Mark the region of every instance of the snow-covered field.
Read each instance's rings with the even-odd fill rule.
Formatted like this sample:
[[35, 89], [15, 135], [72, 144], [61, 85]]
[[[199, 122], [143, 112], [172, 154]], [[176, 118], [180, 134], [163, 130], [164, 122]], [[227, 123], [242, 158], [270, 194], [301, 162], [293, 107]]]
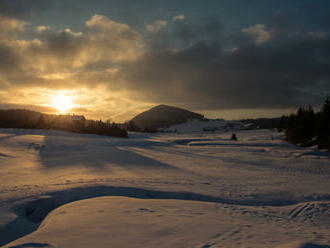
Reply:
[[288, 247], [330, 247], [330, 161], [328, 153], [314, 148], [299, 148], [283, 141], [281, 134], [267, 130], [247, 131], [237, 131], [238, 142], [229, 140], [231, 133], [155, 134], [131, 134], [129, 139], [122, 139], [92, 135], [73, 134], [60, 131], [0, 129], [0, 247], [36, 247], [180, 247], [213, 248], [249, 247], [253, 248]]
[[223, 131], [235, 129], [241, 129], [245, 126], [242, 122], [238, 121], [227, 121], [223, 119], [209, 119], [206, 121], [195, 120], [187, 121], [187, 122], [175, 125], [165, 128], [159, 128], [158, 130], [161, 132], [175, 133], [182, 134], [193, 134], [200, 133], [204, 131]]

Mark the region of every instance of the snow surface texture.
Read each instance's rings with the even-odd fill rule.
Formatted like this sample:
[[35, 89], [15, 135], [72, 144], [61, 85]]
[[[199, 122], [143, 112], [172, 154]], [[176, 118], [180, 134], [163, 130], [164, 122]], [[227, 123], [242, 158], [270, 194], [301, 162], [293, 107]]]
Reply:
[[5, 247], [164, 247], [185, 247], [208, 248], [224, 247], [330, 248], [330, 162], [328, 153], [314, 148], [300, 148], [284, 142], [281, 134], [267, 130], [237, 131], [238, 141], [230, 141], [231, 132], [215, 133], [187, 132], [180, 134], [130, 134], [130, 139], [125, 139], [42, 130], [0, 129], [0, 246]]

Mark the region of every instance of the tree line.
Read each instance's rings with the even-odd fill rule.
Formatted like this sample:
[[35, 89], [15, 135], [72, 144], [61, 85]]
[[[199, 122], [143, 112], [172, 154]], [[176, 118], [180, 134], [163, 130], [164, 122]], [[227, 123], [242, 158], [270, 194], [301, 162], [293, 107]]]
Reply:
[[306, 106], [300, 106], [296, 113], [288, 116], [282, 116], [279, 121], [278, 128], [279, 131], [284, 131], [286, 140], [292, 143], [301, 145], [302, 146], [312, 146], [317, 145], [321, 149], [326, 149], [330, 152], [330, 96], [327, 96], [324, 103], [319, 111], [315, 111], [310, 105]]
[[83, 116], [79, 116], [79, 118], [74, 118], [78, 116], [64, 115], [52, 115], [44, 114], [39, 112], [28, 110], [21, 110], [17, 109], [15, 110], [0, 110], [0, 128], [12, 128], [35, 129], [49, 129], [66, 131], [78, 133], [94, 134], [110, 136], [121, 137], [128, 137], [127, 131], [121, 128], [118, 124], [114, 123], [92, 120], [86, 120]]

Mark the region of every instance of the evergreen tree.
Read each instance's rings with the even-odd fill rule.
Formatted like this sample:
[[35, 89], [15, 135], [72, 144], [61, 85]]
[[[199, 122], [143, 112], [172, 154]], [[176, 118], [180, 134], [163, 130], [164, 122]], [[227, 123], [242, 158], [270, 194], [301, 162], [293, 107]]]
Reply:
[[280, 131], [284, 131], [285, 133], [286, 140], [295, 144], [299, 144], [305, 146], [319, 145], [317, 146], [322, 149], [327, 148], [330, 152], [330, 96], [327, 96], [323, 105], [321, 109], [318, 113], [314, 113], [314, 111], [311, 106], [300, 107], [296, 114], [292, 114], [289, 116], [282, 116], [279, 122], [278, 129]]
[[326, 149], [330, 150], [330, 96], [327, 96], [325, 101], [321, 109], [319, 117], [319, 121], [317, 138], [319, 147], [322, 148], [328, 148]]

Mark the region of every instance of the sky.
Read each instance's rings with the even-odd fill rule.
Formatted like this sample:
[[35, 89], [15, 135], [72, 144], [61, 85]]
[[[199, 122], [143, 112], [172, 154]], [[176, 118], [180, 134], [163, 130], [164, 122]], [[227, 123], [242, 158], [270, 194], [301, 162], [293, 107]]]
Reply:
[[182, 1], [139, 0], [93, 0], [66, 1], [44, 0], [0, 0], [0, 108], [26, 108], [48, 113], [58, 113], [54, 99], [63, 99], [63, 95], [71, 100], [67, 113], [82, 114], [89, 118], [120, 122], [128, 120], [138, 113], [158, 104], [165, 104], [182, 107], [204, 114], [208, 117], [234, 119], [256, 117], [272, 117], [290, 113], [301, 105], [309, 104], [318, 108], [330, 90], [330, 0], [279, 0], [275, 1], [253, 0]]

